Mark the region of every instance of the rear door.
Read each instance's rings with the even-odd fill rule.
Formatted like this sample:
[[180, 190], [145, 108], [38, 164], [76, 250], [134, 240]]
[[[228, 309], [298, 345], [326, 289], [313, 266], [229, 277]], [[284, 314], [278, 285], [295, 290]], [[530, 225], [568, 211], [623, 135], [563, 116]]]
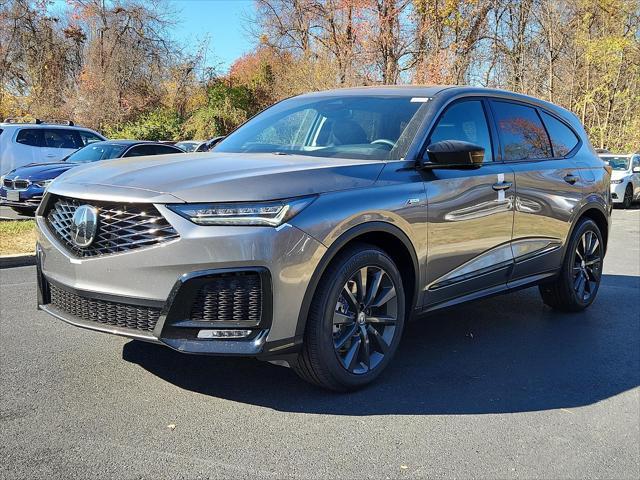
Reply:
[[85, 146], [79, 134], [76, 130], [60, 128], [43, 128], [44, 142], [44, 147], [42, 150], [43, 155], [42, 162], [55, 162], [61, 160], [83, 146]]
[[490, 103], [502, 149], [502, 158], [514, 169], [516, 191], [512, 249], [515, 263], [509, 286], [516, 286], [519, 280], [535, 275], [544, 275], [556, 270], [562, 263], [562, 247], [568, 236], [573, 211], [582, 199], [582, 182], [580, 172], [571, 155], [579, 146], [579, 138], [562, 120], [534, 106], [518, 102], [494, 99]]
[[484, 164], [480, 168], [460, 170], [436, 169], [422, 171], [428, 198], [428, 238], [427, 283], [424, 299], [428, 308], [451, 300], [494, 288], [498, 290], [505, 287], [513, 260], [510, 246], [513, 225], [514, 175], [510, 166], [495, 161], [494, 155], [497, 145], [492, 138], [485, 99], [474, 97], [456, 101], [448, 106], [438, 120], [426, 144], [447, 140], [461, 140], [482, 146], [485, 150]]
[[11, 164], [9, 169], [16, 168], [30, 163], [41, 162], [43, 147], [44, 142], [42, 129], [38, 128], [22, 128], [17, 131], [14, 142], [11, 149]]

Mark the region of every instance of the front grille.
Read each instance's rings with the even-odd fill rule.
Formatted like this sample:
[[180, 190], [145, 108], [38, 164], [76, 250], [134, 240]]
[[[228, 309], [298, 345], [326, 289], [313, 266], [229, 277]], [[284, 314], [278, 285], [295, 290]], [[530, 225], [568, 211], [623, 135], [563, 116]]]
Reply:
[[8, 189], [13, 190], [23, 190], [28, 188], [31, 183], [29, 180], [19, 179], [12, 180], [10, 179], [3, 179], [3, 186]]
[[[50, 209], [47, 215], [47, 221], [53, 232], [67, 247], [74, 254], [81, 257], [88, 257], [123, 252], [138, 248], [150, 246], [178, 238], [178, 233], [157, 210], [152, 204], [123, 204], [111, 202], [80, 201], [76, 199], [58, 198]], [[98, 208], [98, 222], [97, 231], [94, 241], [87, 247], [79, 247], [72, 241], [71, 232], [71, 226], [74, 213], [78, 207], [87, 204]]]
[[217, 278], [213, 278], [199, 289], [192, 305], [190, 318], [194, 320], [216, 322], [250, 323], [255, 324], [260, 323], [262, 312], [262, 288], [260, 275], [256, 272], [247, 272], [224, 275]]
[[146, 307], [93, 299], [81, 296], [50, 284], [51, 304], [64, 312], [84, 320], [112, 326], [142, 331], [153, 331], [160, 314], [161, 308]]

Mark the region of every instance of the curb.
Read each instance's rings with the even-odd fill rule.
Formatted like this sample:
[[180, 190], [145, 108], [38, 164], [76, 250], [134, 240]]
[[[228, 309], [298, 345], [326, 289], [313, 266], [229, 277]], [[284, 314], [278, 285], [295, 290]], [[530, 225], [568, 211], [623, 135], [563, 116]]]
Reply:
[[17, 255], [4, 255], [0, 256], [0, 269], [11, 268], [16, 267], [31, 266], [36, 264], [36, 258], [35, 254], [19, 254]]

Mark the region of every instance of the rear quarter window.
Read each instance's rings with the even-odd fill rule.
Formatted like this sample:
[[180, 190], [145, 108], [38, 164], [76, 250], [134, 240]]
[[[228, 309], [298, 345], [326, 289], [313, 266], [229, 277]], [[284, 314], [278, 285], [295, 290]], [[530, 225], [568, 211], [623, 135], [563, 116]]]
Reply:
[[544, 123], [550, 136], [554, 157], [563, 157], [570, 153], [575, 148], [579, 142], [579, 139], [571, 128], [570, 128], [561, 121], [550, 115], [545, 112], [541, 112]]
[[492, 107], [501, 140], [504, 160], [510, 161], [552, 158], [552, 151], [550, 141], [544, 126], [538, 114], [534, 108], [519, 104], [500, 101], [492, 101]]

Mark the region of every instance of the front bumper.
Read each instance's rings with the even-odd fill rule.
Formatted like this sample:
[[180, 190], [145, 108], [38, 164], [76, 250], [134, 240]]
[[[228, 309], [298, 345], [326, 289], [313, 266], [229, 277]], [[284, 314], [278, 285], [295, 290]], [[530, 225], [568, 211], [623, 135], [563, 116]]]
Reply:
[[611, 183], [610, 185], [612, 202], [615, 203], [622, 203], [624, 200], [624, 196], [627, 184], [627, 182], [621, 182], [623, 183], [615, 184]]
[[32, 210], [35, 211], [41, 202], [44, 194], [44, 189], [32, 184], [27, 189], [18, 191], [19, 197], [18, 201], [7, 199], [8, 191], [4, 186], [0, 187], [0, 205], [4, 206], [15, 207]]
[[[287, 224], [275, 229], [270, 227], [219, 227], [195, 225], [160, 205], [155, 206], [179, 233], [180, 238], [165, 243], [121, 253], [93, 257], [79, 258], [70, 253], [49, 228], [45, 217], [37, 216], [38, 234], [37, 262], [38, 268], [39, 308], [62, 320], [76, 326], [166, 345], [181, 352], [224, 355], [273, 356], [295, 350], [302, 340], [295, 337], [299, 311], [311, 276], [326, 250], [324, 246], [300, 230]], [[262, 280], [263, 303], [260, 324], [250, 326], [251, 334], [243, 339], [203, 339], [196, 336], [199, 331], [219, 327], [189, 318], [188, 304], [194, 297], [187, 294], [191, 284], [212, 276], [244, 271], [260, 272]], [[110, 319], [95, 321], [96, 315], [75, 315], [51, 303], [51, 286], [77, 297], [87, 305], [85, 309], [105, 309], [126, 316], [129, 308], [148, 308], [160, 313], [153, 328], [141, 330], [112, 323]], [[101, 302], [110, 302], [116, 306], [104, 306]], [[235, 328], [228, 323], [219, 328]]]

